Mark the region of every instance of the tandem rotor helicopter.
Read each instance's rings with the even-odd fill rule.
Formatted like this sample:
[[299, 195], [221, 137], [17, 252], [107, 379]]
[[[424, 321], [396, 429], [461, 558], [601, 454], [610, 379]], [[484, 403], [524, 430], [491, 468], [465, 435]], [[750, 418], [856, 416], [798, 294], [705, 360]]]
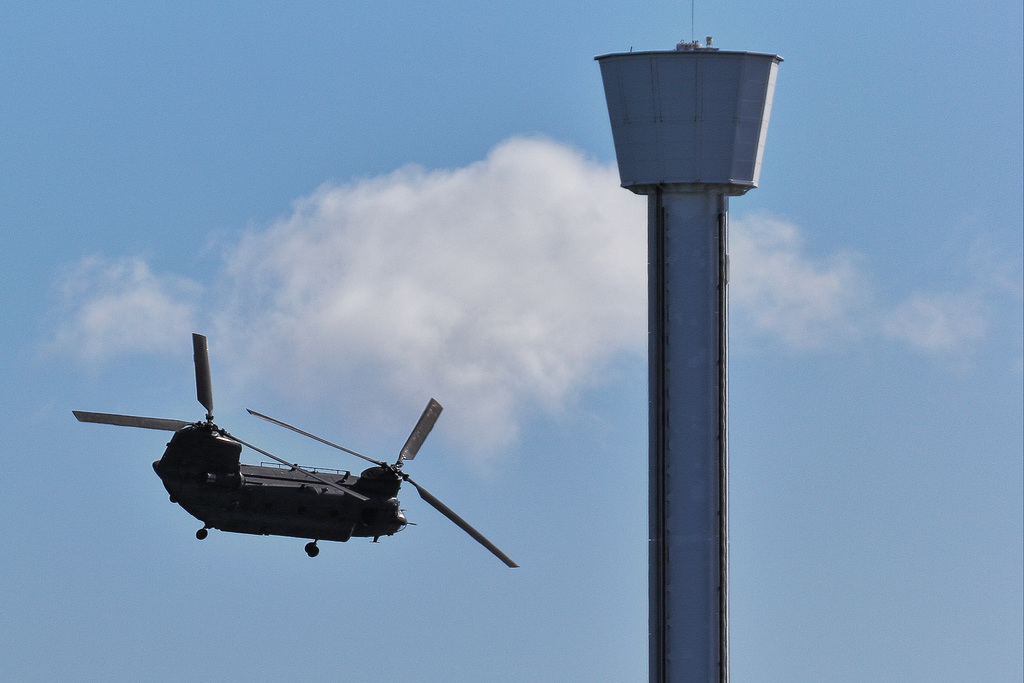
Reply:
[[[161, 459], [152, 464], [172, 500], [204, 524], [195, 534], [202, 541], [210, 528], [229, 532], [313, 539], [304, 548], [310, 558], [319, 555], [318, 540], [347, 541], [352, 537], [371, 537], [375, 542], [382, 536], [390, 536], [404, 529], [408, 522], [396, 498], [402, 483], [407, 482], [417, 490], [421, 498], [474, 538], [509, 567], [519, 566], [496, 546], [401, 469], [406, 461], [413, 460], [443, 409], [435, 399], [431, 399], [393, 465], [368, 457], [250, 409], [248, 413], [373, 463], [358, 476], [340, 470], [308, 469], [287, 461], [231, 435], [213, 423], [213, 402], [207, 338], [193, 333], [194, 360], [198, 401], [207, 410], [206, 420], [192, 423], [181, 420], [78, 411], [72, 411], [78, 421], [170, 431], [174, 432]], [[240, 455], [243, 445], [277, 462], [281, 466], [240, 464]]]

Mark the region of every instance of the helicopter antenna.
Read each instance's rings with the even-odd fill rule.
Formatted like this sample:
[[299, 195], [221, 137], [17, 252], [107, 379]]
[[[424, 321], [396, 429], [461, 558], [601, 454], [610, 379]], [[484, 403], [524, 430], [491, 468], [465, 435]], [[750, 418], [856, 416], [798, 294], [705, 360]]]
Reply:
[[194, 360], [197, 392], [197, 399], [207, 410], [206, 421], [212, 423], [213, 419], [213, 408], [212, 387], [207, 338], [202, 335], [193, 333]]

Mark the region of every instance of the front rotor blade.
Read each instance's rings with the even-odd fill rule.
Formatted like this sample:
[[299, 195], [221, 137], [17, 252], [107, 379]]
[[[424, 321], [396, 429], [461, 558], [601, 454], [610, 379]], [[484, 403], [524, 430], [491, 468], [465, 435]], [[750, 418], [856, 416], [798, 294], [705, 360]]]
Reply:
[[420, 497], [461, 528], [511, 568], [515, 568], [519, 566], [506, 555], [491, 542], [448, 507], [424, 488], [407, 478], [406, 480], [418, 490]]
[[433, 427], [443, 408], [435, 399], [431, 398], [404, 446], [400, 452], [399, 462], [414, 459], [420, 448]]
[[207, 419], [212, 419], [213, 409], [212, 386], [209, 359], [207, 337], [193, 332], [194, 361], [196, 378], [197, 400], [207, 409]]
[[181, 420], [124, 415], [79, 411], [72, 411], [76, 418], [82, 422], [97, 423], [140, 428], [170, 431], [176, 431], [190, 423]]
[[332, 488], [334, 488], [361, 501], [368, 501], [369, 498], [349, 488], [332, 481], [298, 465], [287, 461], [264, 450], [246, 442], [233, 435], [225, 433], [229, 438], [257, 452], [308, 476]]
[[276, 419], [249, 409], [246, 411], [252, 415], [310, 438], [332, 447], [383, 467], [388, 467], [387, 463], [373, 459], [354, 451], [331, 442]]

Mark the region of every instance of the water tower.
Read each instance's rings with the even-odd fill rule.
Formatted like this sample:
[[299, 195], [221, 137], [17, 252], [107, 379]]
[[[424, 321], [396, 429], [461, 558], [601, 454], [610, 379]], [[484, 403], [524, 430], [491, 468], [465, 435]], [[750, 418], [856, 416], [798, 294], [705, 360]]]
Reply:
[[744, 194], [758, 183], [779, 58], [775, 55], [717, 50], [708, 44], [681, 43], [675, 51], [609, 54], [599, 57], [622, 186], [648, 198], [649, 280], [649, 521], [650, 681], [728, 681], [727, 508], [727, 198]]

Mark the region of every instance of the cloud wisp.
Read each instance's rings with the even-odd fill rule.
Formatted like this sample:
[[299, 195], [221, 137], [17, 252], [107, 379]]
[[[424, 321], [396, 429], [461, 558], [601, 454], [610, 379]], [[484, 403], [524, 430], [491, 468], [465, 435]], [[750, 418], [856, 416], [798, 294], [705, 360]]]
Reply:
[[796, 350], [839, 350], [858, 340], [878, 339], [895, 342], [931, 355], [967, 354], [989, 337], [999, 304], [1019, 305], [1021, 298], [1021, 266], [991, 251], [972, 246], [963, 265], [970, 274], [970, 283], [957, 291], [915, 291], [893, 302], [880, 300], [864, 257], [848, 250], [818, 258], [806, 252], [801, 231], [790, 222], [761, 214], [730, 219], [730, 309], [734, 316], [733, 334], [782, 344]]
[[[198, 322], [214, 338], [237, 382], [307, 403], [328, 402], [345, 410], [410, 413], [432, 394], [449, 408], [447, 430], [472, 451], [485, 452], [513, 441], [520, 423], [532, 411], [557, 411], [579, 391], [599, 384], [602, 369], [618, 354], [642, 355], [646, 348], [646, 201], [619, 188], [616, 170], [548, 139], [512, 138], [497, 146], [484, 160], [452, 171], [407, 167], [384, 176], [337, 186], [326, 185], [294, 203], [290, 214], [267, 227], [251, 230], [226, 248], [221, 269], [205, 284], [153, 273], [144, 261], [86, 259], [61, 284], [73, 310], [55, 336], [60, 345], [91, 361], [129, 352], [164, 352], [177, 347]], [[872, 337], [897, 341], [930, 353], [951, 353], [980, 342], [986, 334], [986, 318], [975, 293], [914, 293], [894, 305], [878, 305], [862, 256], [847, 252], [819, 258], [806, 253], [799, 229], [790, 222], [762, 215], [734, 217], [730, 227], [732, 336], [753, 337], [797, 350], [832, 349]], [[203, 297], [215, 302], [199, 317]]]
[[854, 253], [845, 252], [818, 259], [805, 253], [801, 233], [793, 223], [763, 215], [741, 218], [731, 217], [729, 241], [730, 267], [730, 309], [741, 329], [746, 328], [748, 334], [777, 339], [796, 349], [818, 349], [836, 341], [860, 338], [867, 334], [863, 322], [872, 297], [869, 285]]
[[58, 285], [64, 309], [70, 310], [67, 321], [57, 328], [51, 347], [73, 353], [88, 361], [102, 360], [127, 353], [157, 353], [171, 350], [182, 329], [189, 329], [195, 324], [197, 307], [194, 302], [201, 296], [202, 287], [193, 281], [171, 275], [155, 275], [145, 261], [132, 257], [112, 261], [90, 256], [65, 273]]

